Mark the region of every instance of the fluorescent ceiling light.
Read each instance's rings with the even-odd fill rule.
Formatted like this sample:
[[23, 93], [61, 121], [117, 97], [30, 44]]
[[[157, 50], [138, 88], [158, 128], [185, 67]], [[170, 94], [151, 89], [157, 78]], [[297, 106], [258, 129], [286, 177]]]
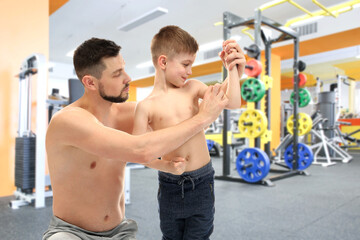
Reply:
[[[223, 39], [219, 39], [221, 40], [218, 40], [204, 44], [200, 45], [199, 47], [199, 51], [205, 51], [213, 49], [220, 48], [222, 47], [222, 43], [225, 41]], [[241, 38], [241, 36], [237, 35], [233, 36], [229, 39], [235, 39], [233, 40], [239, 41]]]
[[73, 57], [75, 50], [76, 49], [74, 49], [70, 51], [65, 55], [68, 57]]
[[158, 17], [167, 13], [168, 13], [168, 10], [164, 8], [158, 7], [154, 9], [137, 18], [130, 21], [122, 25], [117, 28], [118, 30], [127, 31], [131, 30], [154, 19]]
[[137, 65], [136, 64], [136, 68], [144, 68], [153, 66], [153, 62], [152, 61], [148, 61], [146, 62], [141, 63]]

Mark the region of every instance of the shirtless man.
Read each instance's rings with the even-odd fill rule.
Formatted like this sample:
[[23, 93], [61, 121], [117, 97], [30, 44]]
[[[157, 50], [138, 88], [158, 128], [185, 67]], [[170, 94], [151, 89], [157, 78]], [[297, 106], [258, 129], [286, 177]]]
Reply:
[[[58, 112], [52, 119], [47, 130], [46, 147], [53, 192], [53, 216], [49, 228], [44, 234], [43, 239], [103, 239], [136, 239], [137, 226], [135, 221], [125, 218], [124, 187], [125, 166], [127, 161], [145, 164], [179, 147], [192, 137], [214, 121], [228, 102], [219, 86], [214, 86], [207, 91], [198, 113], [194, 117], [169, 128], [136, 136], [129, 135], [133, 129], [135, 103], [120, 103], [127, 100], [128, 96], [130, 78], [124, 70], [125, 63], [120, 53], [120, 47], [113, 42], [102, 39], [93, 38], [86, 41], [77, 48], [74, 55], [74, 64], [75, 70], [85, 89], [84, 95], [77, 101]], [[169, 168], [177, 165], [170, 163]]]

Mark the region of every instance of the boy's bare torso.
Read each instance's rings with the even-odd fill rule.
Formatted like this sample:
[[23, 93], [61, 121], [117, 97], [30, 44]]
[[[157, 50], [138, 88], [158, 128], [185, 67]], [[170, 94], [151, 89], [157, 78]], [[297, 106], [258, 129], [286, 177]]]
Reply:
[[[188, 82], [181, 88], [171, 88], [165, 93], [159, 93], [153, 92], [144, 100], [148, 109], [149, 115], [148, 123], [153, 131], [173, 126], [183, 121], [192, 117], [198, 113], [199, 99], [194, 88]], [[187, 163], [185, 171], [192, 171], [200, 168], [207, 164], [210, 160], [210, 157], [208, 151], [204, 132], [202, 131], [197, 134], [176, 150], [162, 156], [162, 160], [170, 160], [176, 157], [182, 157], [186, 159]]]
[[[54, 198], [53, 205], [53, 211], [54, 215], [65, 221], [78, 226], [87, 230], [98, 232], [112, 229], [120, 223], [124, 217], [125, 206], [124, 197], [124, 179], [126, 162], [102, 158], [83, 151], [73, 146], [61, 145], [57, 143], [57, 138], [58, 134], [55, 127], [52, 128], [50, 123], [48, 130], [46, 144]], [[111, 112], [107, 118], [103, 120], [100, 124], [126, 132], [131, 134], [134, 114], [135, 103], [122, 103], [113, 105]], [[61, 111], [83, 111], [84, 115], [91, 116], [87, 111], [76, 105], [71, 105]], [[98, 121], [93, 116], [85, 120], [90, 121]]]

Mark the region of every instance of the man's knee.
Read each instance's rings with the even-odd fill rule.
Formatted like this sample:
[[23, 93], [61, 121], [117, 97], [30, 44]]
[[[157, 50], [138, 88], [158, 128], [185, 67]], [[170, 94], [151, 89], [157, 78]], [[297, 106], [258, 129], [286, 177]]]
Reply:
[[65, 232], [59, 232], [53, 235], [49, 238], [47, 239], [50, 240], [80, 240], [82, 239], [77, 236], [71, 233]]

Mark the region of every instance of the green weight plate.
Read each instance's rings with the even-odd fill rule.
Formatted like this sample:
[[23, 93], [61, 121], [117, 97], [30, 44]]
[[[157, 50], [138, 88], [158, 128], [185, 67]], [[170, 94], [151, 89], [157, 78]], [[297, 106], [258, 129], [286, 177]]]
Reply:
[[242, 98], [248, 102], [257, 102], [262, 99], [265, 94], [265, 86], [263, 82], [258, 79], [254, 78], [248, 78], [243, 84], [241, 88], [241, 92]]
[[[299, 107], [304, 107], [308, 105], [310, 103], [311, 99], [311, 95], [309, 91], [306, 89], [303, 88], [299, 89]], [[293, 91], [290, 97], [290, 101], [293, 106], [294, 104], [294, 93]]]

